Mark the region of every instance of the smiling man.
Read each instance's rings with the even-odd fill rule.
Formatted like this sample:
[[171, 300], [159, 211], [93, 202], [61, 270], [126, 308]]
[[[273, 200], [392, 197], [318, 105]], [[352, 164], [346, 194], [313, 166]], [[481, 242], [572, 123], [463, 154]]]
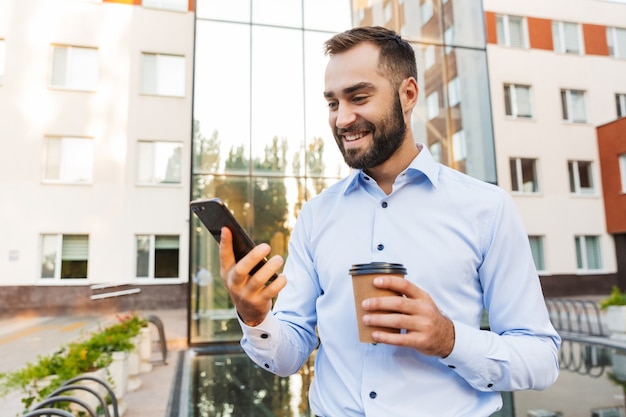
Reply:
[[[396, 417], [489, 416], [502, 407], [501, 391], [544, 389], [557, 379], [559, 337], [550, 322], [524, 227], [507, 192], [435, 162], [423, 144], [415, 143], [409, 119], [418, 99], [417, 72], [413, 47], [392, 31], [379, 27], [356, 28], [334, 36], [325, 44], [329, 60], [325, 77], [325, 97], [328, 103], [330, 126], [345, 161], [353, 170], [351, 174], [304, 205], [292, 234], [283, 274], [267, 286], [267, 279], [283, 265], [283, 259], [277, 255], [251, 277], [247, 272], [271, 250], [267, 244], [259, 245], [238, 263], [234, 263], [231, 232], [223, 230], [220, 245], [221, 274], [239, 315], [243, 332], [242, 347], [258, 365], [281, 376], [296, 373], [314, 349], [318, 348], [309, 399], [315, 415], [327, 417]], [[404, 264], [407, 270], [406, 278], [378, 276], [373, 284], [403, 295], [365, 299], [363, 324], [391, 328], [399, 332], [374, 331], [374, 345], [359, 342], [349, 267], [354, 264], [378, 261]], [[490, 331], [480, 330], [482, 311], [489, 312]]]

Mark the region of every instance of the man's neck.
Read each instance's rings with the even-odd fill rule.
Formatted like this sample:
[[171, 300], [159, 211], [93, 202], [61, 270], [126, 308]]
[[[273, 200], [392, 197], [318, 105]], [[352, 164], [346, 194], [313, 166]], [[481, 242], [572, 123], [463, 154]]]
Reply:
[[419, 151], [415, 143], [411, 140], [405, 140], [401, 146], [389, 159], [382, 164], [376, 167], [370, 169], [364, 170], [365, 173], [374, 179], [382, 190], [388, 195], [392, 192], [393, 185], [398, 175], [406, 169], [419, 153]]

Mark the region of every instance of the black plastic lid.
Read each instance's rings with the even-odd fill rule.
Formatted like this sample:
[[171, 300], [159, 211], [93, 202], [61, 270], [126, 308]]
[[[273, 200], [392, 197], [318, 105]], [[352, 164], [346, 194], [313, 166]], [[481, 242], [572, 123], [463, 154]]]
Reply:
[[366, 264], [353, 264], [349, 271], [350, 275], [380, 274], [399, 274], [406, 275], [407, 271], [405, 267], [401, 264], [397, 263], [379, 262], [373, 262]]

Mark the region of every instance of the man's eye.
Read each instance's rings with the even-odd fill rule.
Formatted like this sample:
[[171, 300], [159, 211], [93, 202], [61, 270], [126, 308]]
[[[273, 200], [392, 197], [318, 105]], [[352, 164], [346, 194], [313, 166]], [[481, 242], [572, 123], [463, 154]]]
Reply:
[[328, 108], [332, 110], [337, 108], [338, 104], [337, 102], [328, 102]]
[[356, 103], [360, 103], [366, 100], [367, 98], [367, 96], [356, 96], [351, 100]]

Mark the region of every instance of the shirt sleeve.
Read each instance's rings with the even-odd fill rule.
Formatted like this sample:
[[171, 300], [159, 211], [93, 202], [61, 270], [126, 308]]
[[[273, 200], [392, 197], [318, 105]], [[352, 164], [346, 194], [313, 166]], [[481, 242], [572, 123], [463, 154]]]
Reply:
[[[243, 334], [241, 345], [244, 350], [255, 363], [265, 369], [280, 376], [286, 376], [296, 373], [318, 345], [318, 339], [316, 331], [317, 318], [316, 311], [316, 301], [321, 291], [315, 277], [315, 272], [306, 246], [304, 219], [306, 217], [303, 210], [291, 236], [289, 244], [289, 254], [284, 272], [287, 278], [287, 285], [279, 294], [274, 310], [258, 326], [249, 327], [239, 319]], [[283, 310], [279, 307], [281, 303], [289, 307]]]
[[455, 345], [451, 354], [441, 361], [462, 377], [474, 388], [481, 391], [512, 391], [530, 389], [543, 390], [555, 382], [559, 372], [558, 355], [561, 339], [551, 323], [533, 260], [524, 226], [511, 198], [503, 192], [502, 204], [494, 211], [493, 222], [487, 229], [482, 264], [479, 271], [479, 276], [484, 292], [484, 302], [489, 318], [490, 331], [482, 330], [454, 320], [455, 336]]

